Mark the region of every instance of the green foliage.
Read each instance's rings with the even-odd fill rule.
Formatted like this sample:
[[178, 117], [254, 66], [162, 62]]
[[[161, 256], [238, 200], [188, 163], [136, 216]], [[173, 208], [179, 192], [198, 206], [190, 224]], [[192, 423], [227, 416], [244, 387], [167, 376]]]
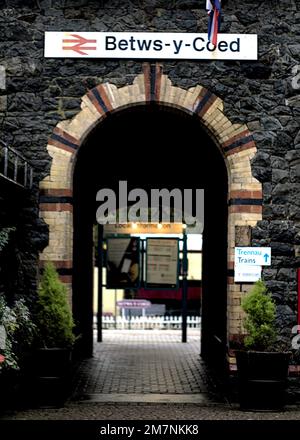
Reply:
[[2, 251], [9, 242], [10, 237], [10, 233], [15, 231], [15, 228], [13, 227], [9, 228], [4, 228], [0, 230], [0, 252], [2, 252]]
[[36, 336], [37, 328], [35, 324], [32, 319], [31, 313], [28, 307], [25, 302], [24, 297], [15, 302], [13, 309], [16, 319], [17, 326], [16, 326], [14, 334], [14, 346], [15, 352], [19, 360], [21, 368], [24, 361], [24, 356], [32, 350], [32, 344]]
[[265, 283], [259, 279], [254, 285], [251, 291], [246, 295], [242, 301], [242, 307], [246, 314], [244, 325], [247, 332], [244, 342], [246, 348], [249, 349], [263, 351], [272, 350], [276, 339], [275, 319], [276, 317], [276, 305], [268, 292]]
[[34, 337], [36, 327], [31, 318], [30, 312], [23, 298], [15, 302], [12, 308], [8, 306], [3, 296], [0, 296], [0, 354], [4, 356], [5, 360], [0, 363], [0, 371], [19, 370], [22, 365], [24, 353], [25, 351], [29, 350]]
[[7, 305], [5, 300], [3, 296], [0, 296], [0, 340], [0, 354], [5, 357], [5, 361], [0, 364], [0, 371], [19, 370], [19, 366], [17, 357], [13, 350], [14, 333], [17, 325], [15, 313]]
[[71, 348], [74, 342], [74, 337], [73, 330], [74, 324], [70, 308], [67, 299], [67, 291], [65, 286], [59, 279], [55, 268], [52, 263], [47, 263], [42, 276], [38, 291], [37, 314], [37, 324], [39, 332], [40, 341], [44, 347], [51, 348], [57, 347], [62, 348]]

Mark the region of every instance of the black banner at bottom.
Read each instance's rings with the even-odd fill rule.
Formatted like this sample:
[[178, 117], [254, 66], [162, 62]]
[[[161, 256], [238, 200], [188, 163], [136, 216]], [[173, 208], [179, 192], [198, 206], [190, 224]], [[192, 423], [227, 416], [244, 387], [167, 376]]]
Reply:
[[147, 420], [143, 421], [139, 420], [133, 421], [124, 420], [78, 421], [33, 421], [8, 420], [4, 421], [0, 421], [0, 438], [21, 439], [19, 440], [36, 439], [42, 440], [51, 439], [62, 439], [103, 440], [115, 438], [120, 439], [192, 439], [203, 440], [215, 438], [226, 438], [226, 434], [230, 436], [230, 440], [252, 437], [259, 434], [263, 439], [263, 436], [273, 434], [284, 434], [285, 438], [291, 434], [299, 435], [300, 429], [300, 421], [292, 420], [231, 420], [176, 421], [168, 420], [155, 421]]

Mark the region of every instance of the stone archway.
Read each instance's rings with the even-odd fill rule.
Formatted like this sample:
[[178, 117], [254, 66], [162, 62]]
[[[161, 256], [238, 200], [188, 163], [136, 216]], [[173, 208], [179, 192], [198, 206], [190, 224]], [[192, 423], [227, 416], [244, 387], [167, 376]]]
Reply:
[[52, 261], [60, 272], [61, 278], [69, 287], [71, 292], [72, 281], [73, 223], [72, 205], [73, 201], [73, 170], [76, 153], [94, 127], [109, 113], [129, 107], [154, 102], [166, 106], [170, 106], [198, 116], [203, 126], [222, 152], [227, 167], [229, 184], [228, 242], [228, 273], [227, 306], [228, 340], [242, 332], [241, 322], [242, 314], [240, 306], [241, 297], [240, 286], [233, 283], [234, 252], [237, 227], [254, 227], [262, 217], [262, 185], [251, 174], [251, 160], [256, 152], [256, 146], [252, 136], [246, 125], [231, 123], [224, 113], [224, 105], [222, 100], [200, 85], [187, 90], [173, 86], [169, 78], [162, 73], [162, 68], [158, 65], [144, 64], [142, 73], [135, 78], [133, 84], [118, 89], [114, 84], [104, 83], [94, 88], [82, 97], [81, 111], [72, 119], [60, 122], [54, 130], [49, 140], [47, 148], [52, 160], [50, 174], [40, 184], [40, 214], [49, 227], [49, 244], [40, 257], [41, 266], [46, 259]]

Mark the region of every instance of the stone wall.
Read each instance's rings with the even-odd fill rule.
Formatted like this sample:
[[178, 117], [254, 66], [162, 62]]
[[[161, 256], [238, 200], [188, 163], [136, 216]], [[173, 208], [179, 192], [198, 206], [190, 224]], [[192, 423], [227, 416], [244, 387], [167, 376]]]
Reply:
[[[223, 32], [255, 33], [259, 34], [259, 62], [239, 62], [163, 61], [163, 70], [175, 86], [187, 89], [200, 84], [222, 99], [225, 105], [224, 112], [232, 123], [246, 124], [253, 134], [258, 151], [252, 162], [252, 173], [263, 185], [263, 219], [252, 232], [252, 243], [256, 245], [271, 245], [273, 253], [272, 268], [264, 270], [264, 276], [278, 304], [280, 326], [287, 335], [296, 321], [297, 307], [296, 294], [296, 267], [300, 267], [300, 123], [300, 3], [296, 0], [239, 1], [228, 0], [224, 5]], [[90, 1], [86, 0], [5, 0], [0, 7], [0, 74], [5, 72], [6, 80], [0, 87], [0, 136], [23, 153], [38, 169], [37, 182], [49, 173], [51, 162], [46, 146], [53, 129], [60, 121], [71, 118], [80, 111], [81, 97], [97, 85], [107, 81], [119, 87], [131, 84], [142, 69], [142, 62], [119, 60], [63, 60], [43, 58], [43, 39], [45, 30], [104, 31], [150, 31], [207, 32], [207, 17], [202, 0], [145, 0], [140, 2], [119, 0]], [[25, 241], [31, 245], [22, 251], [24, 262], [34, 273], [37, 253], [47, 242], [47, 229], [39, 222], [37, 198], [32, 196], [24, 209]], [[240, 297], [237, 291], [233, 304], [239, 307]]]

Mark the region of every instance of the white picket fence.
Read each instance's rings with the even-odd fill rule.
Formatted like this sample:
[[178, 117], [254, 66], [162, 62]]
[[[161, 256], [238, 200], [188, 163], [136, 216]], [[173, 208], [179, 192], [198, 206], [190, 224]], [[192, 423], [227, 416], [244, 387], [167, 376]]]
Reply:
[[[153, 329], [168, 329], [166, 330], [175, 329], [180, 329], [182, 324], [182, 317], [155, 316], [134, 316], [130, 319], [127, 317], [118, 316], [115, 322], [114, 316], [102, 316], [102, 329], [138, 329], [142, 330]], [[187, 324], [188, 328], [200, 328], [201, 321], [201, 317], [197, 316], [187, 316]], [[95, 318], [94, 324], [97, 325], [97, 321]]]

